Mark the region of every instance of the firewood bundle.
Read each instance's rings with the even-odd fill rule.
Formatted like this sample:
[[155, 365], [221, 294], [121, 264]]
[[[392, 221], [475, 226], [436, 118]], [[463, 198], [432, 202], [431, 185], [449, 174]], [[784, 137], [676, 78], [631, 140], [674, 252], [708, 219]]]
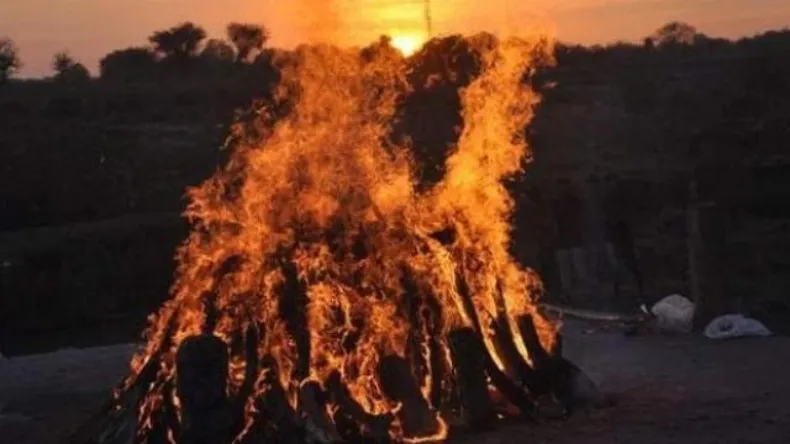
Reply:
[[[454, 433], [488, 430], [505, 421], [531, 421], [562, 418], [584, 403], [600, 401], [600, 395], [590, 380], [574, 365], [562, 356], [560, 337], [555, 340], [553, 349], [544, 349], [531, 314], [519, 316], [515, 331], [503, 312], [486, 318], [491, 325], [483, 325], [464, 280], [459, 278], [458, 290], [473, 324], [451, 330], [447, 336], [450, 358], [439, 359], [439, 341], [429, 336], [412, 335], [409, 350], [404, 356], [386, 355], [380, 360], [377, 375], [383, 393], [400, 407], [384, 413], [370, 412], [352, 392], [337, 371], [321, 382], [308, 378], [291, 385], [279, 380], [276, 360], [271, 356], [259, 356], [257, 345], [264, 339], [265, 326], [251, 324], [243, 334], [244, 380], [238, 390], [228, 390], [230, 363], [229, 344], [211, 331], [215, 324], [211, 307], [207, 311], [206, 332], [183, 339], [176, 347], [175, 362], [176, 378], [162, 379], [160, 369], [165, 350], [175, 345], [172, 330], [165, 332], [156, 352], [152, 354], [133, 382], [128, 382], [104, 408], [73, 435], [72, 444], [201, 443], [311, 443], [394, 442], [420, 439], [426, 442], [441, 442]], [[145, 425], [138, 422], [148, 394], [158, 384], [163, 395]], [[515, 343], [520, 336], [528, 351], [529, 360], [525, 359]], [[424, 312], [422, 318], [415, 312], [413, 319], [416, 324], [430, 321]], [[427, 390], [417, 382], [426, 378], [432, 382]], [[422, 348], [433, 349], [438, 353], [417, 353]], [[423, 362], [425, 355], [435, 357], [432, 363]]]

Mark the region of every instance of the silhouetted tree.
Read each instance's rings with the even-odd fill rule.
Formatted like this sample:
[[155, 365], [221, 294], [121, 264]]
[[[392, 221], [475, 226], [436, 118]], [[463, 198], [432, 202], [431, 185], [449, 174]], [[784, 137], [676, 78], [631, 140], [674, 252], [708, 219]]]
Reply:
[[19, 52], [13, 41], [7, 38], [0, 38], [0, 86], [7, 82], [10, 77], [12, 77], [21, 66], [21, 61], [19, 57]]
[[684, 22], [673, 21], [663, 26], [656, 31], [648, 38], [654, 46], [659, 46], [683, 44], [689, 45], [694, 44], [699, 35], [695, 27]]
[[114, 51], [104, 57], [100, 62], [100, 75], [102, 79], [127, 82], [134, 81], [149, 80], [155, 75], [157, 68], [157, 62], [155, 54], [149, 49], [141, 47], [133, 47]]
[[153, 44], [154, 50], [165, 58], [176, 60], [185, 60], [196, 55], [201, 42], [206, 38], [206, 33], [204, 29], [190, 22], [185, 22], [169, 29], [156, 32], [149, 37], [149, 41]]
[[90, 80], [90, 73], [84, 65], [74, 60], [68, 52], [63, 51], [55, 54], [53, 58], [52, 66], [55, 73], [55, 79], [59, 81], [74, 82], [84, 82]]
[[225, 62], [229, 63], [234, 61], [236, 57], [236, 54], [233, 47], [225, 41], [218, 39], [209, 39], [201, 53], [201, 57], [207, 61], [216, 62]]
[[250, 56], [255, 52], [259, 52], [263, 47], [269, 38], [269, 32], [263, 25], [235, 23], [230, 23], [227, 27], [227, 34], [228, 38], [236, 48], [236, 60], [240, 62], [246, 62], [250, 60]]

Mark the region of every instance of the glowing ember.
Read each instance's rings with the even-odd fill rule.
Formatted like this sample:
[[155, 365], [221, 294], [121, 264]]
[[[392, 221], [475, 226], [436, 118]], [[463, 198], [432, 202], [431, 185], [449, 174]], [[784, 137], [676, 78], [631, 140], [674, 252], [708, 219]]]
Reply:
[[[441, 182], [424, 192], [415, 190], [415, 163], [407, 147], [384, 144], [398, 101], [408, 92], [403, 59], [383, 50], [372, 58], [326, 46], [302, 47], [285, 62], [279, 98], [289, 100], [287, 116], [276, 121], [263, 109], [254, 121], [235, 125], [232, 136], [234, 151], [229, 164], [198, 188], [188, 191], [191, 202], [186, 213], [195, 229], [178, 254], [178, 272], [171, 299], [152, 320], [146, 349], [135, 357], [124, 390], [130, 390], [149, 361], [158, 360], [153, 383], [148, 386], [138, 410], [142, 439], [164, 423], [162, 411], [175, 410], [179, 424], [183, 401], [173, 391], [178, 369], [176, 353], [186, 338], [211, 333], [228, 345], [228, 395], [244, 394], [244, 427], [235, 435], [238, 443], [267, 421], [261, 402], [281, 391], [291, 408], [300, 413], [311, 411], [303, 394], [307, 389], [329, 393], [325, 412], [331, 420], [322, 429], [340, 428], [342, 418], [384, 418], [386, 435], [397, 441], [441, 440], [446, 436], [453, 409], [453, 388], [459, 384], [451, 332], [463, 329], [476, 332], [495, 366], [514, 380], [515, 387], [525, 387], [514, 368], [514, 355], [528, 369], [536, 343], [520, 333], [524, 315], [531, 315], [543, 349], [552, 350], [556, 328], [535, 311], [534, 289], [540, 282], [508, 255], [512, 202], [502, 181], [519, 172], [526, 147], [523, 134], [538, 98], [523, 83], [538, 50], [534, 44], [516, 39], [496, 43], [488, 39], [471, 39], [483, 65], [480, 75], [461, 93], [465, 124]], [[500, 398], [511, 396], [495, 386], [496, 368], [490, 367], [490, 397], [502, 405], [501, 414], [519, 413], [519, 409]], [[413, 51], [417, 41], [405, 36], [393, 43], [405, 53]], [[419, 421], [413, 420], [415, 405], [426, 407]], [[358, 405], [363, 411], [350, 415], [348, 405]], [[363, 435], [374, 428], [356, 424]], [[501, 347], [505, 336], [513, 351]]]

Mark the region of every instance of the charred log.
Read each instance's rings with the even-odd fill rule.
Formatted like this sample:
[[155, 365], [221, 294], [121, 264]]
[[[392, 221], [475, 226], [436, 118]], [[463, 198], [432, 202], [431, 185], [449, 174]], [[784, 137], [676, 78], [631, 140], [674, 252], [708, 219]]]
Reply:
[[245, 333], [244, 344], [244, 360], [245, 364], [244, 379], [239, 389], [235, 395], [231, 396], [230, 405], [233, 420], [232, 427], [233, 435], [236, 436], [243, 430], [244, 424], [245, 407], [248, 400], [253, 394], [255, 384], [260, 368], [260, 361], [257, 348], [260, 341], [264, 339], [258, 325], [253, 321], [248, 327]]
[[314, 437], [315, 441], [322, 443], [337, 443], [342, 441], [331, 419], [327, 413], [327, 408], [326, 397], [319, 383], [315, 381], [307, 381], [299, 388], [298, 406], [307, 435]]
[[453, 382], [449, 380], [450, 371], [447, 367], [444, 357], [444, 349], [435, 337], [431, 337], [429, 340], [430, 366], [431, 370], [431, 387], [429, 400], [434, 408], [438, 409], [447, 402], [451, 402], [448, 393], [451, 391], [449, 385]]
[[379, 364], [379, 372], [384, 392], [389, 398], [402, 404], [397, 414], [406, 436], [412, 437], [429, 436], [434, 435], [439, 431], [440, 425], [423, 396], [412, 375], [407, 361], [397, 356], [385, 356]]
[[585, 372], [562, 356], [562, 341], [561, 336], [557, 335], [553, 350], [546, 350], [541, 344], [533, 318], [529, 315], [523, 315], [517, 322], [526, 346], [529, 352], [536, 377], [540, 382], [542, 387], [548, 387], [549, 392], [562, 407], [564, 416], [570, 415], [577, 409], [589, 405], [600, 405], [605, 402], [605, 398], [594, 383]]
[[519, 317], [517, 321], [518, 326], [526, 347], [529, 352], [529, 357], [537, 373], [549, 373], [551, 365], [557, 361], [562, 356], [555, 351], [551, 353], [544, 348], [542, 344], [533, 319], [531, 315], [527, 314]]
[[520, 414], [523, 418], [534, 418], [538, 412], [534, 401], [521, 385], [512, 380], [503, 372], [499, 368], [491, 356], [485, 352], [486, 364], [486, 371], [490, 378], [491, 382], [508, 401], [519, 410]]
[[424, 354], [429, 338], [427, 333], [428, 325], [425, 323], [431, 321], [420, 316], [422, 309], [426, 302], [425, 298], [414, 282], [409, 271], [404, 269], [401, 284], [403, 288], [405, 297], [405, 307], [406, 315], [412, 327], [409, 331], [409, 336], [407, 341], [405, 350], [406, 358], [412, 371], [415, 373], [412, 375], [420, 381], [423, 381], [430, 377], [430, 364]]
[[447, 402], [451, 402], [448, 398], [449, 387], [445, 386], [452, 382], [449, 377], [451, 372], [447, 367], [447, 363], [444, 356], [445, 350], [439, 340], [441, 333], [441, 308], [435, 299], [429, 299], [425, 307], [425, 318], [431, 318], [424, 321], [429, 324], [428, 333], [428, 345], [430, 377], [431, 384], [430, 399], [431, 404], [434, 408], [438, 408]]
[[281, 260], [281, 266], [285, 276], [285, 282], [280, 293], [280, 305], [281, 313], [286, 323], [289, 332], [295, 340], [298, 355], [294, 377], [298, 380], [305, 380], [310, 374], [310, 336], [308, 331], [306, 314], [308, 300], [305, 287], [298, 276], [296, 266], [289, 260]]
[[443, 399], [446, 395], [446, 389], [443, 385], [447, 373], [442, 347], [438, 339], [441, 335], [442, 315], [442, 309], [435, 296], [418, 288], [409, 270], [405, 269], [402, 284], [407, 297], [407, 305], [408, 315], [412, 328], [409, 333], [409, 338], [406, 351], [407, 359], [411, 365], [413, 376], [423, 383], [427, 382], [431, 385], [428, 399], [432, 407], [437, 408], [443, 404]]
[[69, 438], [69, 444], [128, 444], [133, 442], [137, 433], [138, 426], [137, 421], [138, 409], [143, 398], [151, 385], [156, 379], [163, 353], [171, 346], [173, 334], [177, 325], [176, 320], [179, 312], [173, 312], [166, 325], [161, 341], [134, 380], [119, 384], [117, 397], [110, 398], [102, 407], [97, 414], [92, 417]]
[[504, 372], [499, 368], [494, 359], [484, 345], [483, 336], [483, 331], [479, 317], [473, 303], [467, 282], [459, 275], [457, 278], [457, 285], [458, 293], [468, 317], [471, 320], [478, 338], [482, 351], [481, 353], [485, 360], [485, 364], [486, 372], [491, 380], [491, 382], [510, 403], [518, 408], [522, 415], [526, 417], [533, 417], [536, 411], [536, 407], [533, 401], [521, 385], [513, 380]]
[[229, 442], [232, 438], [233, 414], [230, 402], [226, 394], [227, 386], [229, 360], [227, 346], [222, 340], [212, 335], [200, 335], [186, 338], [179, 347], [176, 356], [177, 377], [176, 390], [182, 406], [182, 431], [181, 442], [188, 444], [219, 444]]
[[301, 425], [297, 414], [289, 404], [285, 391], [276, 376], [276, 363], [272, 357], [268, 356], [261, 361], [261, 365], [264, 369], [264, 379], [260, 381], [261, 393], [255, 400], [255, 408], [256, 412], [252, 419], [254, 425], [245, 436], [244, 443], [265, 443], [269, 442], [285, 444], [300, 444], [304, 443], [305, 430]]
[[328, 379], [326, 383], [326, 391], [330, 400], [337, 408], [333, 418], [340, 436], [345, 442], [373, 442], [380, 443], [389, 441], [389, 430], [394, 418], [389, 414], [377, 416], [367, 413], [353, 398], [344, 384], [339, 373], [335, 371]]
[[[535, 394], [544, 393], [549, 390], [548, 386], [540, 379], [536, 373], [525, 361], [518, 350], [515, 343], [515, 336], [510, 324], [507, 313], [504, 299], [500, 285], [498, 283], [496, 296], [495, 300], [497, 305], [497, 310], [496, 317], [492, 322], [491, 328], [493, 332], [491, 340], [505, 368], [504, 372], [512, 379], [519, 382], [528, 388], [531, 394]], [[533, 350], [528, 345], [527, 350]]]
[[482, 429], [490, 427], [495, 420], [495, 414], [489, 398], [486, 377], [486, 363], [484, 347], [476, 332], [470, 328], [461, 328], [450, 332], [449, 339], [458, 392], [461, 403], [461, 413], [465, 424], [474, 429]]
[[[152, 422], [154, 426], [146, 435], [142, 436], [138, 435], [135, 442], [141, 444], [171, 444], [171, 437], [182, 437], [182, 429], [177, 414], [177, 409], [173, 402], [174, 388], [172, 380], [167, 380], [162, 385], [161, 391], [162, 395], [162, 404], [160, 408], [152, 418]], [[178, 443], [191, 444], [196, 442], [181, 438]]]

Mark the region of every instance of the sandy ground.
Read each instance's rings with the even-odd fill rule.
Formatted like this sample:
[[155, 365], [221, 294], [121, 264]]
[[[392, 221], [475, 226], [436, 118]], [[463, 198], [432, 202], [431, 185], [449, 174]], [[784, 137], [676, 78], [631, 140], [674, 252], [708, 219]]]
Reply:
[[[617, 332], [591, 331], [588, 325], [574, 323], [566, 326], [566, 353], [589, 374], [614, 401], [614, 406], [579, 413], [567, 421], [511, 426], [482, 434], [453, 438], [458, 443], [592, 443], [790, 443], [790, 338], [768, 338], [715, 341], [694, 335], [626, 337]], [[125, 374], [133, 345], [124, 345], [80, 350], [64, 350], [49, 354], [0, 360], [0, 442], [7, 444], [38, 444], [59, 443], [106, 399], [110, 388]]]

